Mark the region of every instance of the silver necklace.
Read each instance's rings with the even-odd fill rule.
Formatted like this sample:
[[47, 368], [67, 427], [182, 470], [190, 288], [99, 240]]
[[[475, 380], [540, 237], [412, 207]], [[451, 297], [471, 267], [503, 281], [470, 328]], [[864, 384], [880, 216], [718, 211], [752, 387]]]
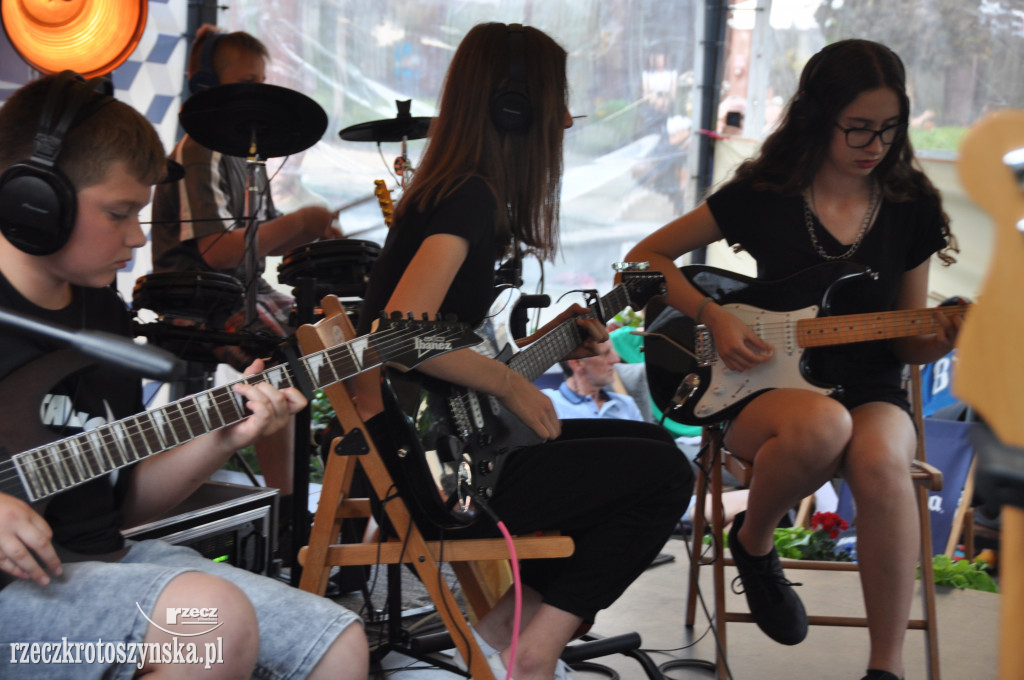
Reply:
[[[829, 261], [849, 258], [855, 253], [861, 244], [873, 220], [878, 204], [879, 192], [877, 186], [872, 186], [871, 201], [865, 216], [860, 230], [856, 238], [846, 251], [838, 255], [830, 255], [823, 249], [818, 240], [814, 227], [814, 221], [811, 206], [806, 195], [803, 195], [805, 224], [813, 246], [818, 255], [824, 259]], [[811, 195], [813, 201], [813, 188], [811, 188]]]

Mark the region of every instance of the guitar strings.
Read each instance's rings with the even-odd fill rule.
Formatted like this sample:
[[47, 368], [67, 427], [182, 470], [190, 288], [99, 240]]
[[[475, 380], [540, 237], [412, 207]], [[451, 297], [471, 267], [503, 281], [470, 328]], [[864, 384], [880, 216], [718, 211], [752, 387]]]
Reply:
[[[931, 315], [937, 310], [948, 316], [962, 314], [967, 305], [847, 315], [836, 317], [811, 317], [802, 319], [774, 321], [764, 323], [746, 324], [751, 328], [756, 329], [758, 337], [774, 345], [781, 345], [791, 338], [800, 347], [815, 346], [815, 336], [819, 337], [823, 344], [839, 344], [892, 337], [888, 335], [883, 338], [875, 338], [877, 330], [901, 330], [900, 335], [909, 336], [932, 331], [936, 328]], [[825, 334], [858, 338], [855, 340], [833, 341]], [[907, 328], [907, 324], [917, 324], [919, 327]]]
[[[272, 374], [278, 374], [290, 386], [295, 386], [295, 376], [288, 365], [281, 364], [258, 374], [242, 378], [148, 411], [144, 411], [88, 431], [19, 453], [0, 463], [0, 485], [20, 479], [14, 458], [29, 458], [38, 451], [46, 460], [32, 460], [31, 470], [36, 476], [49, 475], [51, 486], [54, 481], [62, 482], [62, 490], [100, 477], [110, 471], [179, 446], [195, 438], [189, 423], [199, 420], [205, 434], [242, 421], [252, 413], [245, 412], [240, 397], [231, 388], [237, 383], [256, 384], [269, 380]], [[370, 348], [384, 355], [424, 332], [413, 328], [389, 328], [301, 357], [300, 361], [312, 376], [309, 360], [319, 356], [327, 357], [331, 366], [356, 368], [348, 347], [357, 340], [371, 341]], [[223, 425], [208, 428], [206, 423], [214, 420], [202, 418], [198, 403], [205, 394]], [[71, 441], [80, 442], [76, 456], [84, 464], [73, 468], [66, 466]], [[113, 464], [115, 453], [124, 463], [96, 473], [88, 468], [101, 465], [104, 459]], [[445, 329], [440, 324], [436, 334], [444, 336], [463, 329]], [[133, 438], [140, 439], [144, 450], [141, 456], [131, 442]], [[173, 436], [175, 443], [170, 443], [171, 436], [161, 439], [158, 435], [162, 425], [163, 432]], [[53, 449], [64, 456], [61, 460], [53, 460]], [[73, 479], [77, 475], [80, 480], [64, 485], [63, 479]], [[226, 419], [222, 407], [235, 414]], [[114, 432], [118, 424], [123, 437]], [[324, 385], [334, 383], [336, 379], [329, 379]], [[150, 451], [150, 443], [158, 448]]]
[[[256, 384], [268, 380], [275, 374], [294, 387], [294, 377], [289, 367], [281, 365], [160, 407], [124, 418], [96, 429], [74, 435], [69, 438], [31, 449], [14, 457], [20, 457], [49, 449], [59, 448], [62, 442], [74, 440], [89, 446], [79, 448], [84, 458], [85, 466], [79, 468], [80, 483], [100, 476], [108, 471], [97, 473], [87, 469], [91, 460], [96, 467], [102, 465], [104, 456], [111, 464], [115, 453], [127, 464], [177, 446], [194, 438], [189, 422], [198, 418], [202, 428], [207, 428], [198, 408], [198, 400], [206, 394], [224, 427], [248, 418], [240, 399], [231, 388], [237, 383]], [[32, 470], [39, 475], [49, 475], [52, 480], [75, 476], [62, 460], [53, 460], [52, 456], [44, 453], [45, 459], [33, 461]], [[329, 362], [338, 366], [353, 365], [347, 343], [310, 354], [302, 359], [308, 371], [308, 359], [320, 355], [329, 357], [335, 355]], [[386, 352], [387, 348], [400, 344], [405, 337], [417, 335], [415, 331], [397, 331], [387, 330], [377, 334], [382, 338], [374, 338], [374, 347]], [[0, 484], [18, 476], [17, 472], [9, 476], [2, 475], [9, 469], [16, 469], [13, 459], [0, 463]], [[140, 457], [137, 447], [131, 445], [131, 438], [139, 439], [144, 452]], [[121, 439], [114, 430], [116, 425], [121, 425], [121, 432], [127, 434], [127, 439]], [[163, 441], [157, 434], [161, 429], [170, 435]], [[233, 420], [225, 419], [223, 415], [225, 410], [232, 415]], [[53, 474], [55, 470], [66, 470], [68, 475]], [[166, 446], [162, 441], [170, 442], [173, 437], [176, 442]], [[124, 444], [113, 451], [110, 445]], [[69, 447], [65, 444], [65, 457]], [[155, 445], [155, 450], [151, 450], [151, 443]]]

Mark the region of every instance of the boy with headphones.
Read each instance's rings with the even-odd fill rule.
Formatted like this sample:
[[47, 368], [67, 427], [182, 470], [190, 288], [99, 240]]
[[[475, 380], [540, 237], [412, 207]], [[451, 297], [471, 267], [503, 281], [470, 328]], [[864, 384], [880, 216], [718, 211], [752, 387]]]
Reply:
[[[289, 677], [366, 678], [368, 643], [355, 615], [327, 600], [291, 588], [274, 580], [205, 559], [195, 551], [156, 540], [125, 544], [119, 529], [156, 517], [184, 499], [237, 449], [281, 428], [306, 401], [292, 389], [278, 390], [266, 382], [234, 388], [249, 417], [243, 421], [103, 475], [50, 496], [47, 503], [29, 505], [7, 458], [13, 452], [94, 429], [142, 410], [140, 380], [117, 370], [76, 363], [56, 343], [0, 328], [0, 389], [5, 407], [0, 419], [0, 458], [8, 472], [0, 480], [0, 674], [6, 678], [67, 677], [66, 664], [75, 664], [75, 678], [125, 677], [157, 670], [162, 677], [195, 677], [198, 671], [189, 659], [209, 664], [202, 677], [249, 677], [252, 673]], [[110, 284], [146, 239], [136, 215], [150, 200], [151, 189], [169, 170], [158, 135], [142, 115], [112, 97], [109, 81], [65, 73], [36, 80], [14, 93], [0, 112], [0, 306], [52, 324], [131, 335], [130, 315]], [[70, 475], [90, 467], [90, 452], [68, 445]], [[185, 612], [204, 611], [205, 626], [188, 625]], [[143, 657], [142, 643], [157, 643], [161, 655]], [[124, 450], [131, 433], [125, 440], [104, 444]], [[251, 373], [262, 369], [258, 360], [247, 369]], [[59, 469], [46, 473], [64, 479]]]
[[[227, 274], [244, 281], [246, 161], [206, 149], [186, 134], [172, 151], [172, 158], [185, 167], [185, 178], [156, 188], [153, 207], [152, 258], [154, 271], [203, 271]], [[246, 32], [218, 33], [213, 25], [200, 27], [189, 57], [190, 90], [194, 93], [222, 84], [264, 82], [269, 51], [261, 41]], [[321, 239], [339, 238], [342, 232], [333, 224], [337, 214], [314, 204], [284, 215], [276, 211], [265, 176], [259, 175], [261, 206], [258, 244], [260, 261], [268, 255], [283, 255], [298, 246]], [[281, 490], [281, 517], [291, 518], [294, 440], [293, 428], [289, 427], [256, 445], [256, 453], [267, 484]], [[227, 331], [263, 331], [282, 338], [290, 333], [289, 318], [294, 298], [276, 290], [262, 278], [257, 283], [258, 318], [246, 329], [244, 309], [240, 306], [227, 322]], [[229, 346], [216, 349], [216, 356], [239, 371], [252, 360], [237, 347]]]

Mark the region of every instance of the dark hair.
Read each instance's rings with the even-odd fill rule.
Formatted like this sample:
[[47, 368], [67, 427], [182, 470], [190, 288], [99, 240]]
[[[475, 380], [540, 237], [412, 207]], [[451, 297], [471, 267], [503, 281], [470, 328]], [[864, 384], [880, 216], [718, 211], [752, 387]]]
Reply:
[[451, 193], [470, 176], [479, 176], [489, 185], [496, 198], [495, 228], [501, 244], [508, 245], [513, 237], [526, 249], [545, 259], [552, 259], [557, 249], [564, 123], [567, 110], [566, 51], [542, 31], [524, 26], [525, 83], [531, 105], [531, 126], [524, 132], [501, 133], [491, 121], [490, 104], [493, 95], [509, 77], [509, 28], [500, 22], [476, 25], [462, 40], [449, 67], [441, 97], [439, 114], [432, 123], [429, 141], [420, 164], [397, 208], [396, 219], [410, 209], [425, 211]]
[[[808, 188], [827, 155], [839, 114], [863, 92], [883, 88], [891, 89], [899, 99], [899, 123], [906, 124], [909, 119], [909, 100], [906, 90], [904, 66], [897, 54], [883, 44], [860, 39], [848, 39], [826, 46], [809, 60], [802, 71], [797, 94], [790, 100], [778, 128], [764, 141], [757, 156], [744, 162], [736, 171], [735, 179], [749, 181], [755, 188], [794, 196]], [[888, 152], [873, 172], [884, 197], [891, 201], [903, 202], [927, 196], [939, 202], [939, 193], [917, 164], [908, 134], [904, 131], [896, 138]], [[948, 217], [943, 213], [942, 231], [948, 245], [937, 254], [946, 265], [955, 261], [947, 251], [959, 252], [950, 229]]]
[[223, 65], [225, 50], [232, 49], [257, 55], [266, 60], [270, 60], [270, 54], [265, 44], [251, 34], [241, 31], [226, 33], [218, 33], [215, 26], [205, 23], [197, 32], [189, 53], [188, 72], [190, 77], [200, 70], [202, 66], [202, 54], [205, 43], [214, 36], [218, 36], [211, 59], [214, 70], [219, 77], [219, 72]]
[[[65, 136], [56, 165], [68, 178], [77, 191], [104, 181], [113, 163], [123, 162], [130, 173], [143, 184], [154, 184], [163, 179], [168, 172], [165, 151], [153, 126], [137, 111], [123, 102], [115, 100], [103, 106], [70, 129]], [[51, 75], [30, 82], [15, 92], [0, 109], [0, 172], [33, 155], [34, 141], [49, 91], [58, 78]]]

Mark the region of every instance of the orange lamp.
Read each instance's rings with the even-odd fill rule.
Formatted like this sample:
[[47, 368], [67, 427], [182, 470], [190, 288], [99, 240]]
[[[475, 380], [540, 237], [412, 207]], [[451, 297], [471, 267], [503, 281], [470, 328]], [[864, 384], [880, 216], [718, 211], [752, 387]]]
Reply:
[[44, 73], [53, 73], [68, 69], [75, 71], [88, 78], [110, 73], [127, 59], [140, 41], [146, 22], [148, 5], [147, 0], [0, 0], [0, 12], [7, 37], [20, 56], [33, 68]]

